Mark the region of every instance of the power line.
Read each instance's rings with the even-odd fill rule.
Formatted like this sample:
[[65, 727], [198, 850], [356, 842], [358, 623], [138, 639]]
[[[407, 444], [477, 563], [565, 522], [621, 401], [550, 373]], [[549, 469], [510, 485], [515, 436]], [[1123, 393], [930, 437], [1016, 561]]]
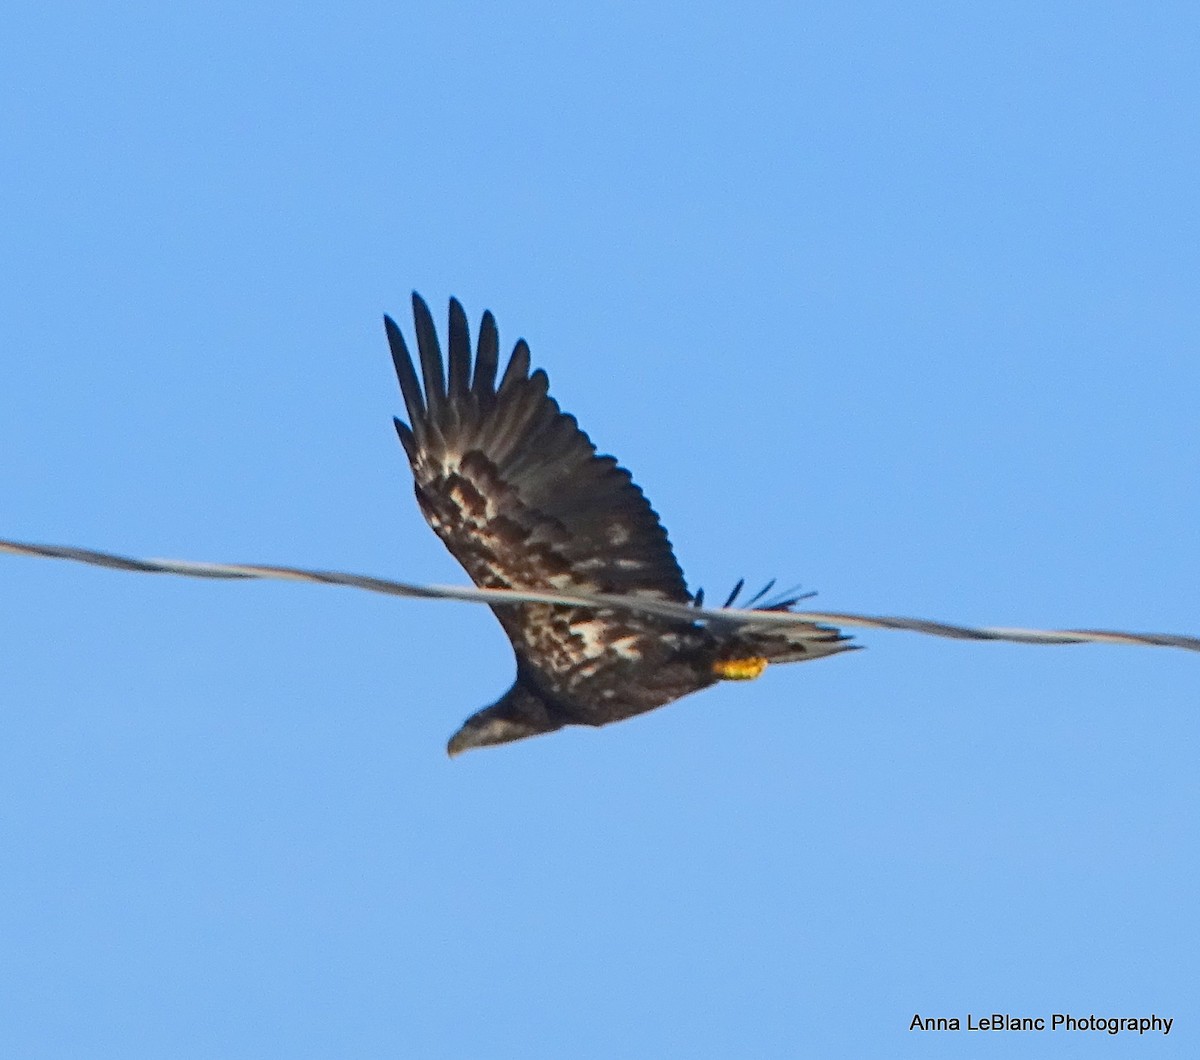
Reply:
[[352, 587], [382, 594], [412, 598], [453, 600], [476, 603], [542, 603], [608, 610], [625, 610], [727, 627], [783, 626], [815, 622], [845, 627], [902, 630], [947, 638], [1043, 645], [1095, 643], [1167, 647], [1200, 652], [1200, 636], [1083, 629], [1047, 630], [1008, 627], [974, 627], [907, 617], [868, 615], [841, 612], [748, 610], [736, 608], [703, 608], [646, 597], [604, 594], [547, 592], [413, 584], [355, 574], [284, 566], [196, 562], [170, 559], [142, 559], [82, 548], [17, 542], [0, 539], [0, 551], [14, 555], [61, 559], [120, 570], [214, 579], [273, 579]]

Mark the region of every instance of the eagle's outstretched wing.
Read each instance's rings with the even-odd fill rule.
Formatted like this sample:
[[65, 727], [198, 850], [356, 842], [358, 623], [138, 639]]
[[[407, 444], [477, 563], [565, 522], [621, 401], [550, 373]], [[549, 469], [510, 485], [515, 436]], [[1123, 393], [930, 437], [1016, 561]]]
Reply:
[[[417, 500], [427, 520], [477, 585], [647, 595], [683, 603], [691, 599], [664, 529], [642, 492], [612, 457], [598, 455], [590, 439], [547, 393], [548, 380], [543, 370], [530, 371], [529, 346], [519, 340], [498, 383], [498, 333], [491, 312], [484, 314], [473, 359], [465, 311], [456, 299], [450, 299], [448, 361], [444, 363], [432, 317], [424, 301], [414, 293], [413, 308], [420, 367], [419, 377], [399, 328], [389, 317], [384, 322], [410, 423], [396, 422], [396, 428], [413, 468]], [[608, 629], [610, 614], [580, 612], [571, 624], [577, 644], [559, 658], [530, 660], [549, 672], [570, 669], [629, 629]], [[494, 609], [518, 650], [535, 655], [546, 651], [527, 606], [502, 606]]]

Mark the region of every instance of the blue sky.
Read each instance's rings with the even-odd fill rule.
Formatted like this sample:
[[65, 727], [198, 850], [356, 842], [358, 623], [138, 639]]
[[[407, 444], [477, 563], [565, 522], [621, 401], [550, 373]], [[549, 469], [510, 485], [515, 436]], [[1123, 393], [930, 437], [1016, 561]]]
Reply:
[[[1199, 631], [1200, 169], [1200, 18], [1192, 4], [494, 5], [387, 5], [16, 3], [0, 48], [4, 176], [0, 335], [0, 536], [198, 559], [302, 563], [435, 582], [464, 578], [420, 518], [389, 418], [401, 408], [379, 319], [388, 310], [408, 329], [408, 291], [496, 312], [504, 343], [526, 336], [562, 404], [631, 469], [662, 515], [693, 587], [778, 577], [820, 589], [819, 605], [987, 623]], [[761, 1056], [1094, 1055], [1096, 1034], [910, 1034], [911, 1015], [1171, 1015], [1176, 1025], [1158, 1052], [1197, 1055], [1199, 661], [1167, 650], [971, 645], [882, 632], [861, 636], [869, 650], [719, 688], [630, 722], [446, 760], [444, 739], [512, 679], [509, 645], [485, 609], [288, 585], [212, 584], [0, 559], [0, 1053], [26, 1057]]]

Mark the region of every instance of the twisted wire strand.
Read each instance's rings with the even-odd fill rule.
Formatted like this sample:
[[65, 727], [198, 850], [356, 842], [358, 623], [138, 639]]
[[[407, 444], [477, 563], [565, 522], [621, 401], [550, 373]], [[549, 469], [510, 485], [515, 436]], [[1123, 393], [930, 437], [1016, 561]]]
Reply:
[[974, 627], [907, 617], [816, 611], [764, 611], [735, 608], [704, 608], [646, 597], [591, 593], [569, 593], [413, 584], [363, 575], [286, 566], [198, 562], [169, 559], [142, 559], [89, 549], [0, 540], [0, 552], [21, 556], [61, 559], [120, 570], [214, 579], [272, 579], [345, 586], [387, 595], [426, 599], [443, 599], [486, 604], [511, 603], [544, 603], [607, 610], [624, 610], [727, 627], [782, 626], [823, 622], [841, 627], [898, 630], [955, 639], [1010, 642], [1037, 645], [1093, 643], [1164, 647], [1200, 652], [1200, 636], [1087, 629], [1047, 630], [1007, 627]]

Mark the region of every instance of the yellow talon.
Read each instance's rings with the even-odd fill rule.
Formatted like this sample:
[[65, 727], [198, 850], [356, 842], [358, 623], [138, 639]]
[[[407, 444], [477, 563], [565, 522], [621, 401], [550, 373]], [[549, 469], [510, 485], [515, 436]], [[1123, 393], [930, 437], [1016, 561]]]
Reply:
[[734, 659], [719, 661], [713, 664], [713, 671], [719, 678], [727, 680], [751, 680], [760, 676], [766, 668], [768, 660], [763, 657], [749, 657], [751, 658]]

